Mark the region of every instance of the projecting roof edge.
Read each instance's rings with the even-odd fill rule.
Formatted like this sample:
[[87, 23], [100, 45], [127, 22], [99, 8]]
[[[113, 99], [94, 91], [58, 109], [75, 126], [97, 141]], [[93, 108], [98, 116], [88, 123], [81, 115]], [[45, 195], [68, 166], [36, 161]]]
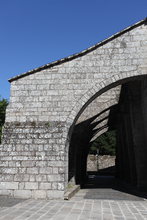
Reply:
[[10, 82], [11, 82], [24, 77], [35, 73], [42, 70], [56, 66], [61, 64], [72, 60], [85, 55], [90, 52], [91, 52], [99, 47], [100, 47], [111, 41], [116, 38], [137, 27], [143, 24], [147, 23], [147, 18], [144, 19], [138, 22], [133, 25], [126, 28], [119, 32], [118, 32], [110, 37], [92, 46], [87, 49], [82, 51], [82, 52], [74, 54], [64, 58], [47, 64], [31, 70], [16, 76], [8, 80]]

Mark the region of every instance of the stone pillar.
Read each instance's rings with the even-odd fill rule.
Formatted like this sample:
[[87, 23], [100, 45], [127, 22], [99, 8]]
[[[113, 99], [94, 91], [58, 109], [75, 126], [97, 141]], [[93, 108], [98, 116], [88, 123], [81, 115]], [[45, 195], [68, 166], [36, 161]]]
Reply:
[[[123, 172], [119, 176], [125, 180], [138, 187], [138, 189], [146, 191], [147, 189], [147, 177], [146, 173], [147, 167], [147, 127], [147, 107], [146, 109], [147, 103], [147, 80], [146, 79], [142, 80], [138, 80], [130, 82], [122, 86], [121, 95], [119, 105], [123, 107], [123, 113], [120, 107], [120, 115], [118, 125], [119, 144], [118, 149], [119, 154], [118, 155], [119, 172]], [[122, 161], [125, 156], [127, 158], [125, 166]]]

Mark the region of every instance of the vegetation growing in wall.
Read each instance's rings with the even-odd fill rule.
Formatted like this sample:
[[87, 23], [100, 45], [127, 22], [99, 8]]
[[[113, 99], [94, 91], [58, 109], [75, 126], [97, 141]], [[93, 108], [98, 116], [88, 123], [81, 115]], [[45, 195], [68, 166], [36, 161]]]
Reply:
[[106, 132], [98, 137], [92, 144], [90, 148], [90, 153], [92, 154], [96, 154], [98, 149], [100, 155], [115, 155], [116, 151], [116, 131], [114, 130], [112, 131], [110, 131]]
[[0, 143], [1, 143], [2, 129], [2, 127], [5, 121], [5, 116], [6, 108], [8, 104], [8, 101], [5, 99], [1, 99], [0, 97]]

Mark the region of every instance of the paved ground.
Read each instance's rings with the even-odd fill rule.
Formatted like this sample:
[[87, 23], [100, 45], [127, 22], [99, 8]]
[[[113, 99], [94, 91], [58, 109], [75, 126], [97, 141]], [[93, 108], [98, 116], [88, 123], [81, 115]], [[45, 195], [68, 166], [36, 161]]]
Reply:
[[51, 200], [53, 201], [35, 200], [26, 200], [4, 199], [4, 197], [0, 197], [0, 220], [48, 220], [46, 219], [55, 220], [83, 220], [87, 219], [92, 220], [124, 220], [122, 219], [132, 220], [139, 219], [137, 220], [147, 219], [147, 200], [115, 190], [109, 189], [84, 189], [80, 191], [69, 201], [57, 200], [59, 201]]

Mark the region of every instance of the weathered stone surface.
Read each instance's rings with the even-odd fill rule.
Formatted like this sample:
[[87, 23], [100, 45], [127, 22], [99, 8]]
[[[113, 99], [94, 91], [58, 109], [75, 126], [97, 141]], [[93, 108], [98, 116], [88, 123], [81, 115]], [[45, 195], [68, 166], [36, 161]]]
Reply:
[[54, 190], [50, 190], [48, 191], [47, 192], [47, 198], [50, 199], [56, 199], [63, 198], [64, 194], [64, 191]]
[[36, 182], [26, 182], [25, 185], [25, 189], [38, 189], [38, 183]]
[[[70, 137], [69, 132], [71, 125], [75, 123], [81, 123], [89, 117], [99, 113], [117, 103], [119, 98], [120, 85], [124, 83], [132, 77], [140, 77], [147, 74], [147, 49], [146, 45], [147, 37], [147, 26], [143, 22], [110, 39], [104, 43], [68, 61], [61, 62], [57, 65], [38, 70], [32, 74], [27, 74], [21, 78], [16, 79], [11, 82], [11, 92], [10, 103], [7, 109], [6, 118], [6, 122], [3, 131], [3, 140], [0, 146], [0, 167], [1, 171], [0, 182], [0, 193], [6, 194], [10, 192], [11, 196], [24, 197], [26, 191], [26, 197], [43, 198], [62, 198], [68, 179], [68, 150]], [[107, 119], [98, 125], [101, 126], [107, 124]], [[97, 134], [99, 135], [108, 129], [106, 127]], [[107, 117], [109, 113], [107, 112], [100, 116]], [[51, 187], [49, 190], [45, 188]]]
[[45, 195], [47, 194], [46, 189], [44, 190], [33, 190], [32, 193], [32, 198], [37, 199], [46, 199], [47, 196]]
[[1, 182], [0, 185], [0, 189], [3, 190], [4, 189], [5, 190], [9, 189], [10, 190], [14, 189], [18, 189], [18, 182]]
[[14, 190], [14, 197], [19, 198], [27, 198], [25, 199], [31, 198], [32, 193], [31, 190]]
[[44, 190], [48, 189], [51, 189], [51, 183], [40, 183], [39, 189], [46, 189]]
[[97, 158], [97, 155], [88, 155], [87, 164], [87, 171], [97, 171], [101, 169], [104, 169], [110, 167], [115, 166], [115, 158], [116, 158], [115, 156], [105, 155], [99, 155]]

